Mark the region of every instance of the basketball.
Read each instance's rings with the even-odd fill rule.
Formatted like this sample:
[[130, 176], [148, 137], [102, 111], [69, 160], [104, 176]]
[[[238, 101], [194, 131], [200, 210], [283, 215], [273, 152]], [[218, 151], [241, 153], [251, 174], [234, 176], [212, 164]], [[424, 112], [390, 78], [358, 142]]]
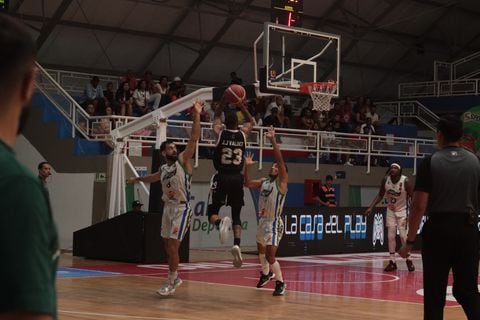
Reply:
[[224, 100], [229, 103], [234, 104], [238, 104], [244, 100], [245, 100], [246, 96], [246, 92], [244, 88], [240, 85], [236, 84], [231, 84], [225, 91], [223, 95]]

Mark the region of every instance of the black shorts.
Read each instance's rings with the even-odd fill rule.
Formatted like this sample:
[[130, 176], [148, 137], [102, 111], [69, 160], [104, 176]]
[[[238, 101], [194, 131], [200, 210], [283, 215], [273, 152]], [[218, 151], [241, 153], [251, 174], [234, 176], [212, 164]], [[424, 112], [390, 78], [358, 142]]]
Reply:
[[225, 205], [233, 207], [238, 206], [244, 206], [243, 175], [240, 173], [217, 173], [212, 176], [210, 184], [210, 201], [213, 206], [220, 207]]

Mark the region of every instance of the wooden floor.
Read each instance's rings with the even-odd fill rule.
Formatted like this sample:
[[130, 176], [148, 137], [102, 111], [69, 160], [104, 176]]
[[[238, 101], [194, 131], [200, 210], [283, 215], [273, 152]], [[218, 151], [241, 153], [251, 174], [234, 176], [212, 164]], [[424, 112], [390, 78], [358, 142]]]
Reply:
[[[405, 299], [401, 298], [403, 286], [408, 287], [407, 291], [414, 291], [408, 282], [414, 282], [416, 286], [421, 276], [420, 260], [416, 259], [417, 270], [414, 275], [410, 274], [399, 264], [400, 270], [396, 276], [382, 274], [383, 259], [378, 257], [371, 261], [359, 259], [358, 262], [339, 259], [339, 263], [324, 261], [316, 261], [313, 269], [309, 266], [295, 262], [281, 261], [287, 285], [286, 295], [282, 297], [272, 297], [272, 285], [267, 289], [254, 289], [259, 270], [254, 256], [243, 255], [247, 263], [239, 270], [225, 264], [230, 257], [228, 252], [210, 250], [191, 251], [191, 271], [182, 271], [181, 276], [184, 281], [173, 296], [165, 297], [158, 296], [155, 292], [165, 281], [165, 266], [153, 266], [161, 269], [138, 268], [135, 264], [87, 260], [62, 254], [60, 265], [64, 276], [59, 276], [57, 282], [59, 319], [244, 319], [355, 319], [359, 320], [382, 319], [423, 319], [421, 297], [415, 299], [415, 292], [411, 292]], [[445, 319], [466, 319], [461, 308], [451, 302], [445, 312]], [[69, 276], [70, 271], [86, 269], [96, 272], [109, 270], [120, 274], [103, 273], [90, 275]], [[382, 288], [379, 283], [372, 287], [372, 283], [378, 280], [387, 277], [388, 287]], [[313, 284], [318, 282], [332, 283], [318, 291]], [[342, 275], [329, 276], [327, 272], [335, 272], [342, 269]], [[208, 264], [208, 260], [212, 261], [210, 270], [198, 270]], [[340, 286], [342, 290], [333, 294], [321, 291], [335, 290]], [[366, 279], [362, 274], [371, 274], [369, 281], [361, 282]], [[299, 279], [314, 279], [311, 284]], [[389, 290], [394, 292], [378, 291], [381, 293], [369, 292], [376, 290]], [[353, 275], [347, 280], [346, 272]], [[194, 261], [202, 261], [201, 265], [196, 265]], [[381, 298], [371, 298], [379, 293]], [[327, 278], [321, 277], [323, 271]], [[240, 272], [248, 276], [239, 276]], [[408, 301], [412, 297], [416, 302]]]

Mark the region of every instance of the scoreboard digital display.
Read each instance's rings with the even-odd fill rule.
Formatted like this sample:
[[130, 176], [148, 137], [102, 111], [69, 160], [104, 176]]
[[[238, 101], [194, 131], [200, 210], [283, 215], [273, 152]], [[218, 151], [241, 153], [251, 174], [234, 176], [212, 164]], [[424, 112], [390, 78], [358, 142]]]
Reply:
[[301, 27], [301, 15], [303, 12], [303, 0], [271, 0], [271, 22], [277, 23], [293, 27]]

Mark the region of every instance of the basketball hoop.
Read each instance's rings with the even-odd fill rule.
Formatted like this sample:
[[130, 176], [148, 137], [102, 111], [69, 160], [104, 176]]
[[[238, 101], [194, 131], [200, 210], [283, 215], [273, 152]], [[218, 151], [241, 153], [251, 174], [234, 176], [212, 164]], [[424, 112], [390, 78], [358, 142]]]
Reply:
[[326, 82], [316, 82], [304, 83], [300, 84], [300, 93], [306, 94], [310, 94], [313, 104], [313, 110], [324, 111], [330, 111], [330, 102], [332, 98], [335, 94], [337, 90], [337, 83], [334, 81], [328, 81]]

